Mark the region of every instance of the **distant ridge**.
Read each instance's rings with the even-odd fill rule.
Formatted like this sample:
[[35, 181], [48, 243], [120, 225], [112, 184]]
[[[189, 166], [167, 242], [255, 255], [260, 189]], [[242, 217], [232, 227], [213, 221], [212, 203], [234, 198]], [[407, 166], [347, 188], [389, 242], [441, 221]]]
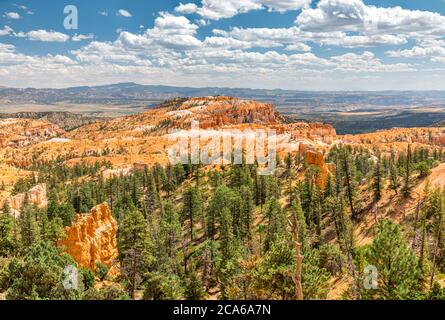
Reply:
[[429, 105], [433, 101], [445, 101], [445, 91], [378, 91], [374, 92], [356, 91], [305, 91], [273, 89], [226, 88], [216, 87], [205, 87], [201, 88], [168, 86], [164, 85], [143, 85], [131, 82], [94, 86], [83, 86], [58, 89], [14, 88], [0, 87], [0, 103], [33, 103], [48, 104], [57, 103], [90, 104], [101, 103], [99, 104], [154, 105], [162, 101], [176, 97], [192, 97], [215, 96], [221, 95], [269, 102], [279, 105], [307, 106], [312, 104], [325, 105], [365, 104], [374, 105]]
[[44, 120], [54, 124], [63, 129], [69, 131], [81, 126], [92, 123], [106, 120], [106, 118], [102, 118], [89, 116], [85, 115], [68, 112], [18, 112], [16, 113], [0, 113], [0, 119], [13, 118], [25, 119]]

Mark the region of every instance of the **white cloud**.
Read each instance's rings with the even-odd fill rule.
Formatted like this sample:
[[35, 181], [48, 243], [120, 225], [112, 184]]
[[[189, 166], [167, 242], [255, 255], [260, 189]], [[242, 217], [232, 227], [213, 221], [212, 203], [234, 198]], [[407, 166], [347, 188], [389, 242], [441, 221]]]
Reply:
[[2, 29], [0, 29], [0, 36], [3, 36], [12, 34], [13, 30], [13, 29], [8, 26], [4, 26], [4, 28]]
[[197, 19], [199, 20], [195, 20], [195, 22], [197, 25], [201, 27], [206, 26], [209, 24], [208, 21], [207, 21], [204, 19]]
[[244, 13], [253, 10], [258, 10], [264, 7], [256, 0], [227, 0], [223, 1], [217, 0], [202, 0], [202, 7], [198, 9], [197, 13], [206, 19], [217, 20], [224, 18], [230, 18], [240, 13]]
[[17, 4], [12, 4], [16, 7], [23, 11], [27, 14], [32, 15], [35, 13], [26, 6]]
[[[154, 21], [153, 27], [132, 32], [119, 30], [117, 39], [113, 41], [90, 41], [71, 53], [73, 58], [63, 55], [29, 56], [18, 53], [14, 46], [0, 45], [0, 82], [16, 85], [37, 85], [56, 86], [94, 84], [128, 81], [200, 86], [243, 86], [247, 83], [251, 87], [278, 87], [298, 89], [344, 89], [409, 88], [416, 82], [416, 89], [444, 87], [436, 80], [433, 84], [426, 75], [441, 73], [434, 65], [401, 63], [372, 52], [369, 47], [384, 45], [399, 46], [415, 40], [416, 44], [412, 49], [388, 51], [388, 55], [394, 57], [427, 57], [434, 62], [445, 62], [445, 57], [442, 51], [445, 46], [444, 33], [440, 33], [443, 25], [434, 25], [428, 18], [440, 22], [441, 16], [430, 13], [392, 8], [378, 8], [364, 5], [360, 0], [321, 0], [315, 9], [305, 7], [293, 26], [285, 28], [241, 28], [236, 26], [223, 30], [215, 29], [211, 36], [204, 37], [198, 34], [199, 27], [211, 20], [216, 20], [252, 10], [287, 11], [305, 5], [311, 1], [276, 0], [229, 0], [225, 1], [204, 0], [201, 7], [181, 3], [174, 14], [161, 11]], [[0, 33], [27, 37], [42, 41], [69, 41], [69, 35], [52, 31], [37, 30], [28, 33], [16, 32], [5, 26]], [[378, 28], [362, 22], [368, 17], [375, 14], [374, 9], [380, 14]], [[70, 38], [75, 41], [94, 39], [94, 34], [76, 34]], [[394, 17], [394, 25], [383, 23], [390, 20], [381, 9], [390, 10]], [[186, 14], [195, 10], [200, 17], [192, 21], [179, 13]], [[341, 55], [336, 50], [328, 51], [323, 46], [342, 46]], [[347, 48], [361, 48], [367, 49], [348, 52]], [[399, 19], [402, 14], [412, 26], [407, 26], [405, 19]], [[317, 45], [322, 47], [320, 55]]]
[[116, 15], [128, 18], [132, 17], [132, 14], [128, 11], [123, 9], [119, 9], [116, 14]]
[[311, 51], [311, 47], [306, 44], [302, 43], [297, 43], [295, 44], [294, 44], [286, 46], [285, 50], [288, 51], [301, 51], [306, 52]]
[[378, 72], [393, 72], [416, 71], [410, 64], [399, 63], [393, 64], [386, 64], [382, 63], [380, 59], [376, 58], [374, 53], [366, 51], [363, 54], [349, 53], [343, 55], [331, 57], [331, 61], [336, 64], [335, 71], [348, 72], [369, 72], [373, 73]]
[[413, 48], [404, 50], [397, 50], [387, 51], [386, 53], [389, 57], [398, 58], [429, 58], [433, 62], [438, 62], [440, 63], [445, 62], [445, 46], [432, 46], [424, 47], [414, 46]]
[[307, 7], [311, 4], [312, 0], [261, 0], [260, 2], [264, 5], [270, 10], [268, 11], [274, 11], [283, 12], [291, 10], [296, 10]]
[[108, 12], [106, 11], [99, 11], [98, 14], [104, 16], [108, 16]]
[[76, 35], [72, 36], [72, 41], [78, 42], [79, 41], [94, 39], [94, 34], [74, 34]]
[[18, 13], [14, 12], [6, 12], [4, 15], [5, 18], [16, 20], [21, 18], [21, 17]]
[[174, 9], [176, 13], [177, 12], [183, 14], [192, 14], [196, 12], [198, 8], [198, 7], [196, 4], [192, 3], [186, 3], [188, 4], [179, 3], [181, 4]]
[[256, 10], [268, 9], [268, 11], [272, 11], [285, 12], [291, 10], [297, 10], [308, 7], [313, 0], [227, 0], [223, 1], [219, 0], [202, 0], [202, 7], [197, 9], [197, 13], [206, 19], [217, 20], [224, 18], [230, 18], [238, 14]]
[[296, 20], [296, 24], [303, 30], [317, 32], [335, 31], [364, 32], [371, 34], [387, 33], [392, 33], [400, 35], [405, 34], [444, 34], [445, 30], [445, 17], [433, 12], [413, 10], [409, 10], [398, 7], [384, 8], [372, 6], [368, 6], [361, 0], [321, 0], [315, 9], [309, 8], [303, 10]]
[[69, 36], [63, 33], [52, 31], [41, 30], [43, 29], [39, 30], [34, 30], [26, 33], [27, 37], [31, 40], [35, 41], [52, 42], [65, 42], [69, 40], [70, 38]]

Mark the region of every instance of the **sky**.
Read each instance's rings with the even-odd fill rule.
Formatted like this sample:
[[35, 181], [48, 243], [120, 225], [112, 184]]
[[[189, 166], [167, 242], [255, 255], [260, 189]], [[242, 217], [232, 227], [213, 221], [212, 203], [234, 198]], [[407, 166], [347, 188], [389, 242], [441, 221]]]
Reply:
[[128, 82], [146, 84], [203, 87], [230, 87], [305, 90], [445, 90], [445, 0], [181, 0], [72, 0], [18, 1], [0, 0], [0, 86], [19, 87], [55, 88]]

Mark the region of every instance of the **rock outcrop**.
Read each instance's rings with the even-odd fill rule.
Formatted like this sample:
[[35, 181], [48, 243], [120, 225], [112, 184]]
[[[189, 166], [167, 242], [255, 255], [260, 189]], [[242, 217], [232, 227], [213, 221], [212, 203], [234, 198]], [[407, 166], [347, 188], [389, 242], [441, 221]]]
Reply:
[[28, 201], [30, 204], [34, 204], [41, 208], [47, 207], [48, 202], [47, 197], [46, 184], [39, 184], [30, 189], [27, 193], [22, 193], [12, 196], [10, 196], [7, 200], [14, 216], [18, 216], [23, 205], [26, 197], [28, 197]]
[[219, 97], [197, 98], [190, 99], [184, 103], [177, 112], [188, 112], [193, 120], [197, 120], [201, 129], [220, 127], [226, 125], [234, 125], [246, 123], [251, 124], [273, 124], [280, 123], [282, 119], [279, 113], [275, 110], [273, 105], [271, 104], [247, 100], [242, 100], [230, 97], [224, 97]]
[[306, 150], [305, 153], [305, 157], [308, 165], [311, 166], [309, 165], [315, 166], [320, 169], [320, 173], [319, 184], [323, 189], [326, 184], [327, 178], [329, 172], [327, 164], [325, 163], [324, 156], [321, 152], [314, 151], [310, 150]]
[[59, 242], [59, 246], [63, 247], [68, 254], [72, 256], [79, 266], [95, 270], [97, 261], [102, 263], [108, 267], [112, 267], [116, 258], [118, 253], [116, 240], [117, 226], [117, 222], [112, 216], [108, 205], [105, 203], [94, 207], [88, 214], [78, 214], [71, 227], [65, 228], [66, 236], [64, 240]]
[[20, 148], [52, 138], [64, 133], [64, 130], [50, 123], [45, 121], [25, 119], [0, 119], [0, 148], [9, 147], [16, 148]]

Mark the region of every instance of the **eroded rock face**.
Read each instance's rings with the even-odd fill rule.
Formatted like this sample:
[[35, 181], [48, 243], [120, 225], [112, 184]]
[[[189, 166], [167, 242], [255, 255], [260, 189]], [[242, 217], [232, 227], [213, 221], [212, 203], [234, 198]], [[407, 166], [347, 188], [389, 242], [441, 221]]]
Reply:
[[309, 150], [307, 150], [305, 156], [306, 156], [306, 160], [308, 165], [312, 165], [318, 167], [320, 170], [320, 180], [319, 182], [320, 186], [324, 188], [325, 185], [327, 180], [328, 172], [329, 172], [328, 167], [324, 160], [324, 155], [320, 152]]
[[14, 215], [14, 216], [18, 216], [23, 205], [26, 195], [30, 204], [34, 204], [41, 208], [47, 207], [48, 202], [47, 197], [46, 184], [39, 184], [30, 189], [27, 194], [21, 193], [14, 196], [9, 197], [7, 200]]
[[111, 268], [118, 253], [116, 240], [117, 226], [117, 222], [112, 216], [108, 205], [105, 203], [94, 207], [88, 214], [78, 214], [71, 227], [65, 227], [66, 237], [63, 241], [59, 242], [59, 246], [64, 247], [66, 252], [72, 256], [79, 266], [95, 270], [97, 261]]
[[8, 147], [17, 148], [21, 148], [36, 143], [50, 139], [64, 133], [64, 130], [50, 123], [45, 121], [25, 119], [0, 119], [0, 148]]

